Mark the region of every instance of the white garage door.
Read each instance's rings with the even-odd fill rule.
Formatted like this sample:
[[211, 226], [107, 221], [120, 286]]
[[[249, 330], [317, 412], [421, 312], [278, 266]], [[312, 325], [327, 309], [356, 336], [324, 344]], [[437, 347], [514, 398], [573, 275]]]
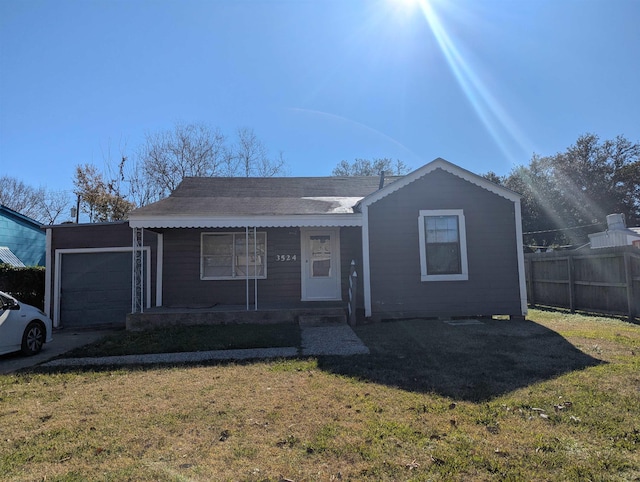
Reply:
[[115, 252], [65, 253], [61, 254], [60, 289], [60, 325], [64, 327], [88, 327], [100, 325], [125, 326], [126, 314], [131, 312], [131, 298], [132, 256], [130, 251]]

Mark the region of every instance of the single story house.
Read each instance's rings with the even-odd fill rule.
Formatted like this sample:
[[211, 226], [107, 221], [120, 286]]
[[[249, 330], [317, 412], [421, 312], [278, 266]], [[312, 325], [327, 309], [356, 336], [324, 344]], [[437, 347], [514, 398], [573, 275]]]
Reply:
[[40, 223], [9, 208], [0, 204], [0, 263], [5, 263], [16, 267], [35, 266], [45, 266], [45, 234], [41, 229]]
[[[132, 294], [126, 297], [135, 312], [156, 313], [176, 311], [239, 310], [262, 312], [290, 307], [347, 307], [351, 288], [357, 288], [351, 303], [360, 320], [507, 315], [521, 319], [527, 311], [520, 203], [518, 194], [444, 160], [439, 158], [403, 177], [186, 178], [169, 197], [131, 212], [127, 225], [118, 225], [119, 241], [109, 242], [106, 235], [92, 233], [83, 250], [100, 242], [102, 251], [117, 249], [130, 257], [119, 264], [134, 271], [127, 284], [124, 272], [120, 281]], [[67, 323], [60, 309], [66, 296], [60, 289], [68, 275], [65, 267], [74, 253], [73, 228], [52, 228], [50, 256], [55, 267], [50, 292], [54, 323]], [[129, 228], [129, 246], [124, 245], [125, 228]]]

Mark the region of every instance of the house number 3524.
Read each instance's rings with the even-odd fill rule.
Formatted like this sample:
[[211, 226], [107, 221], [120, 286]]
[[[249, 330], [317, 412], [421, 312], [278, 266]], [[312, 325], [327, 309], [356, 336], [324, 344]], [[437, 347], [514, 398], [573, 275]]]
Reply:
[[297, 260], [297, 255], [293, 254], [294, 255], [288, 254], [277, 254], [276, 257], [276, 261], [280, 262], [295, 261]]

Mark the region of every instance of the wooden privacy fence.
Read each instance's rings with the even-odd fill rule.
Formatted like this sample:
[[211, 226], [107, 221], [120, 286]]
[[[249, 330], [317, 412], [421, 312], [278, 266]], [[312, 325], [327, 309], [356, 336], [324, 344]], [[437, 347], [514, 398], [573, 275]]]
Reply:
[[630, 246], [626, 247], [594, 249], [587, 251], [565, 251], [525, 254], [525, 265], [528, 303], [532, 305], [540, 305], [567, 308], [573, 311], [582, 311], [622, 315], [627, 315], [630, 321], [634, 321], [640, 314], [640, 249]]

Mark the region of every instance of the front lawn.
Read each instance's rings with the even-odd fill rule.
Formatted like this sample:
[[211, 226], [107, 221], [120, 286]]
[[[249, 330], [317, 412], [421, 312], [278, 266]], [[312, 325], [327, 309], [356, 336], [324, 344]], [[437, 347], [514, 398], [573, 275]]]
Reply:
[[494, 481], [639, 480], [640, 472], [640, 327], [613, 319], [532, 310], [527, 323], [492, 320], [483, 324], [451, 325], [438, 321], [411, 320], [358, 327], [357, 332], [373, 353], [367, 356], [328, 357], [190, 366], [24, 373], [0, 376], [0, 472], [5, 480], [79, 481], [88, 480], [184, 481], [231, 480], [267, 481], [292, 480], [473, 480]]
[[294, 347], [300, 345], [300, 332], [298, 324], [288, 323], [280, 324], [238, 324], [183, 326], [171, 326], [160, 329], [137, 332], [125, 331], [117, 332], [91, 344], [66, 353], [63, 357], [95, 357], [142, 354], [187, 352], [232, 349], [283, 347]]

